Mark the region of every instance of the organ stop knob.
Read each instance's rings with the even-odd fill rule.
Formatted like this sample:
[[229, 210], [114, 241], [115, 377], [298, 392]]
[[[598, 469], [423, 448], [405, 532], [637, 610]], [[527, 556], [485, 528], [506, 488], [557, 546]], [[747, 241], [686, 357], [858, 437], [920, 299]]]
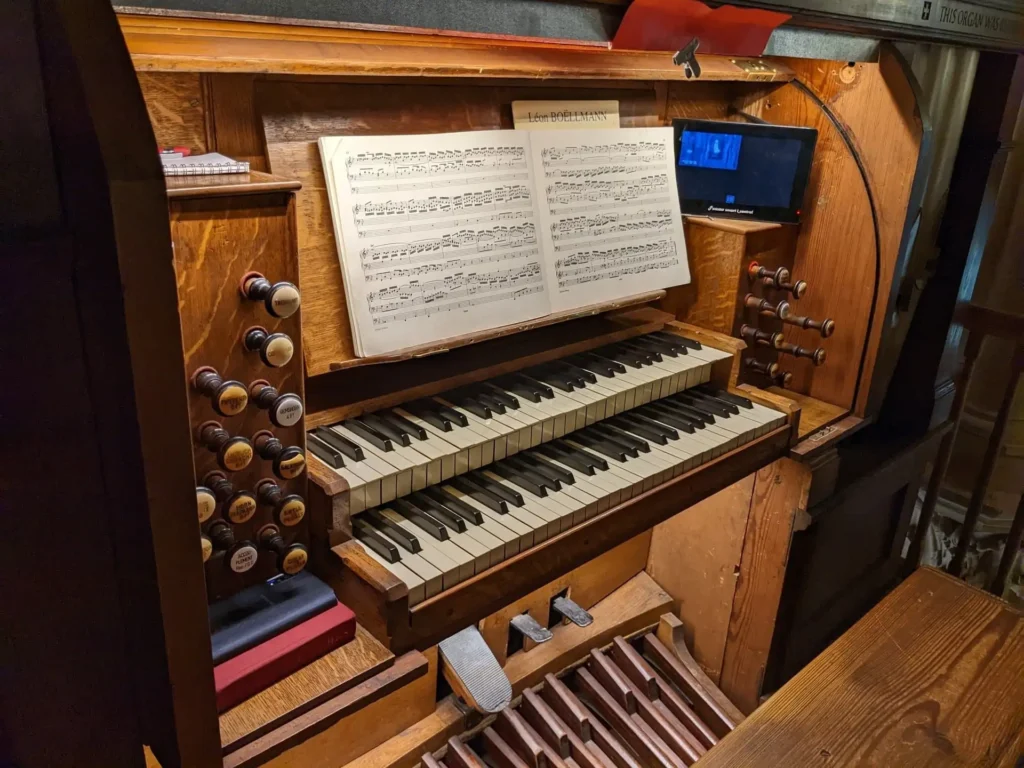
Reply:
[[215, 494], [209, 487], [201, 486], [196, 486], [196, 496], [199, 522], [204, 523], [211, 518], [216, 508], [217, 500]]
[[265, 328], [257, 326], [246, 331], [243, 336], [243, 347], [249, 352], [258, 352], [263, 363], [271, 367], [281, 367], [287, 365], [293, 357], [294, 351], [294, 343], [288, 335], [283, 333], [269, 333]]
[[213, 551], [213, 544], [209, 537], [205, 535], [201, 535], [201, 549], [203, 561], [204, 563], [208, 561]]
[[744, 300], [745, 306], [756, 310], [763, 314], [775, 316], [781, 320], [785, 320], [790, 315], [790, 306], [787, 301], [782, 300], [775, 304], [751, 294], [747, 294]]
[[233, 532], [229, 524], [221, 520], [212, 522], [207, 531], [207, 535], [212, 543], [213, 551], [224, 552], [224, 564], [232, 571], [240, 574], [251, 570], [255, 565], [258, 559], [258, 549], [250, 540], [236, 540]]
[[275, 557], [276, 566], [279, 571], [288, 575], [293, 575], [303, 570], [308, 562], [308, 549], [301, 543], [286, 544], [278, 528], [273, 525], [266, 525], [257, 533], [257, 540], [261, 549], [271, 552]]
[[305, 456], [301, 448], [297, 446], [286, 447], [271, 432], [265, 430], [255, 433], [253, 439], [253, 444], [260, 457], [266, 460], [271, 460], [274, 474], [285, 480], [291, 479], [301, 474], [305, 467]]
[[781, 370], [771, 377], [775, 384], [783, 388], [788, 388], [792, 385], [793, 375], [791, 372]]
[[815, 366], [822, 366], [826, 361], [827, 354], [824, 348], [809, 349], [793, 344], [784, 344], [778, 349], [783, 353], [792, 355], [796, 357], [810, 359]]
[[262, 504], [272, 507], [275, 521], [284, 528], [296, 525], [304, 518], [305, 510], [304, 500], [298, 494], [285, 494], [275, 481], [268, 479], [257, 482], [256, 491], [257, 497]]
[[249, 391], [253, 402], [258, 408], [267, 410], [270, 420], [275, 426], [284, 428], [293, 426], [301, 420], [304, 410], [302, 401], [297, 394], [290, 393], [280, 394], [277, 389], [264, 380], [258, 380], [250, 385]]
[[201, 425], [197, 431], [198, 442], [216, 455], [218, 465], [226, 471], [232, 472], [242, 470], [251, 462], [253, 455], [253, 446], [247, 438], [239, 436], [232, 437], [218, 422], [210, 421]]
[[242, 294], [245, 298], [255, 301], [263, 301], [267, 311], [270, 315], [280, 318], [286, 318], [292, 316], [300, 307], [300, 295], [296, 286], [289, 282], [272, 283], [260, 273], [252, 272], [243, 277], [240, 288]]
[[208, 367], [202, 367], [196, 371], [193, 377], [193, 385], [196, 390], [210, 399], [214, 409], [219, 415], [228, 417], [237, 415], [243, 412], [248, 403], [248, 393], [244, 385], [240, 382], [232, 380], [224, 380], [215, 369]]
[[233, 484], [229, 481], [223, 473], [215, 471], [207, 474], [204, 481], [214, 492], [218, 501], [224, 503], [224, 516], [233, 523], [238, 524], [246, 522], [252, 518], [258, 508], [255, 496], [251, 492], [244, 490], [235, 491]]
[[799, 327], [803, 329], [810, 329], [818, 331], [822, 338], [829, 338], [834, 333], [835, 327], [835, 322], [831, 319], [826, 319], [821, 321], [817, 321], [805, 316], [795, 316], [789, 315], [781, 320], [785, 323]]
[[776, 362], [766, 363], [748, 357], [744, 362], [745, 366], [749, 369], [760, 374], [773, 378], [780, 373], [780, 367]]
[[771, 347], [777, 349], [781, 347], [785, 342], [783, 334], [778, 332], [770, 332], [761, 330], [749, 325], [745, 324], [741, 326], [740, 332], [743, 339], [756, 345]]

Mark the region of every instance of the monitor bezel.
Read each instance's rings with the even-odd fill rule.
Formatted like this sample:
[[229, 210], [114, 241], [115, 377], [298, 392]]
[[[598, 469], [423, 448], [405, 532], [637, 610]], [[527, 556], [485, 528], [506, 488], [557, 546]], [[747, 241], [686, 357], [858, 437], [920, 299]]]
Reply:
[[[818, 132], [815, 128], [766, 124], [681, 118], [673, 120], [674, 163], [681, 211], [683, 215], [764, 221], [775, 223], [796, 224], [800, 222], [804, 206], [804, 200], [809, 181]], [[682, 171], [686, 168], [679, 165], [682, 132], [687, 129], [704, 132], [799, 140], [801, 148], [790, 196], [790, 203], [788, 207], [748, 206], [730, 208], [728, 204], [686, 196], [683, 187]]]

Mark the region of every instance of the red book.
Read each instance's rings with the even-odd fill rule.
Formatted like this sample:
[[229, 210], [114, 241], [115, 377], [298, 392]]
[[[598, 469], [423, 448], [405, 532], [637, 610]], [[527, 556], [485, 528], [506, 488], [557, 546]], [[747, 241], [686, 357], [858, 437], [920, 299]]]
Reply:
[[354, 638], [356, 625], [354, 613], [344, 604], [339, 604], [214, 667], [217, 708], [222, 712], [236, 705]]

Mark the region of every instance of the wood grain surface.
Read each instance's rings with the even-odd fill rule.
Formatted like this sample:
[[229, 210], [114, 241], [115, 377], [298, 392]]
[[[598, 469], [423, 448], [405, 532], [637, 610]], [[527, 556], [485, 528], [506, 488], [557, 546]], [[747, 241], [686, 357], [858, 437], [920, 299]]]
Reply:
[[[628, 51], [544, 42], [524, 42], [460, 36], [201, 19], [183, 19], [121, 14], [118, 19], [136, 68], [146, 71], [268, 72], [276, 74], [323, 75], [400, 75], [496, 78], [570, 78], [644, 80], [685, 80], [687, 75], [662, 52]], [[701, 55], [702, 80], [744, 81], [766, 79], [761, 76], [751, 76], [728, 56]], [[784, 81], [791, 77], [787, 66], [775, 62], [771, 80]]]
[[[294, 393], [304, 399], [301, 340], [301, 310], [285, 320], [272, 317], [261, 302], [245, 300], [238, 291], [241, 278], [250, 271], [262, 272], [271, 282], [288, 281], [301, 287], [295, 250], [294, 198], [291, 191], [261, 192], [260, 188], [293, 190], [294, 183], [256, 173], [209, 177], [205, 183], [186, 178], [169, 182], [176, 194], [171, 200], [170, 217], [186, 373], [190, 377], [202, 366], [214, 367], [224, 379], [236, 379], [247, 387], [259, 378], [268, 381], [282, 393]], [[266, 412], [250, 402], [242, 414], [225, 418], [215, 413], [209, 399], [188, 386], [197, 483], [216, 466], [215, 455], [195, 441], [195, 429], [208, 420], [216, 420], [231, 434], [251, 438], [256, 431], [269, 429], [286, 446], [306, 447], [302, 422], [287, 428], [273, 427]], [[206, 581], [210, 599], [218, 599], [277, 574], [273, 554], [263, 551], [256, 566], [243, 575], [231, 572], [218, 552], [206, 564]], [[241, 346], [245, 330], [260, 325], [271, 333], [282, 332], [290, 336], [296, 347], [292, 360], [281, 368], [266, 367], [257, 353], [248, 352]], [[284, 492], [307, 496], [307, 473], [287, 481], [273, 476], [270, 463], [256, 456], [243, 471], [226, 473], [235, 489], [253, 491], [258, 480], [272, 477]], [[236, 539], [254, 539], [259, 528], [272, 521], [271, 510], [262, 504], [248, 522], [232, 525]], [[286, 542], [310, 544], [308, 516], [295, 526], [281, 528]], [[238, 196], [227, 193], [234, 184], [240, 188]], [[210, 521], [222, 519], [222, 508]]]
[[744, 713], [752, 712], [759, 704], [763, 677], [770, 649], [786, 571], [794, 523], [799, 513], [806, 510], [810, 473], [806, 467], [789, 459], [780, 459], [756, 473], [735, 594], [732, 602], [729, 635], [719, 684], [723, 692]]
[[138, 80], [157, 142], [160, 147], [170, 147], [181, 146], [189, 148], [193, 153], [205, 153], [208, 149], [206, 129], [206, 117], [201, 74], [193, 72], [158, 73], [139, 72]]
[[752, 474], [654, 527], [646, 572], [677, 601], [679, 616], [685, 624], [687, 644], [709, 677], [717, 683], [720, 677], [729, 631], [731, 608], [736, 587], [754, 484]]
[[223, 768], [252, 768], [264, 764], [278, 768], [333, 768], [360, 754], [424, 717], [434, 708], [437, 674], [437, 657], [435, 648], [424, 653], [410, 652], [400, 657], [389, 667], [241, 748], [225, 755]]
[[914, 767], [1015, 766], [1024, 748], [1024, 616], [1006, 603], [935, 570], [926, 568], [917, 571], [758, 709], [701, 762], [701, 768], [742, 768], [746, 766], [887, 766]]
[[258, 693], [237, 706], [221, 714], [219, 719], [221, 739], [225, 752], [233, 751], [286, 721], [297, 716], [345, 690], [358, 684], [392, 665], [395, 657], [361, 626], [357, 624], [355, 638], [351, 641]]
[[[795, 375], [792, 389], [853, 410], [862, 417], [868, 386], [862, 386], [860, 399], [853, 403], [859, 380], [868, 382], [883, 322], [877, 312], [884, 312], [893, 275], [922, 133], [919, 121], [905, 114], [905, 105], [888, 86], [877, 64], [785, 59], [801, 81], [831, 107], [851, 135], [865, 167], [874, 197], [881, 238], [881, 255], [877, 299], [872, 303], [875, 275], [875, 239], [868, 196], [856, 163], [838, 131], [810, 97], [792, 85], [780, 86], [747, 110], [772, 123], [810, 126], [819, 131], [793, 268], [793, 278], [809, 282], [807, 294], [792, 307], [801, 315], [836, 319], [835, 335], [824, 340], [816, 333], [787, 326], [787, 340], [806, 347], [825, 347], [829, 357], [825, 365], [815, 368], [808, 360], [791, 359], [786, 367]], [[869, 351], [863, 374], [858, 380], [857, 369], [866, 343]], [[867, 339], [868, 319], [875, 314], [871, 341]]]

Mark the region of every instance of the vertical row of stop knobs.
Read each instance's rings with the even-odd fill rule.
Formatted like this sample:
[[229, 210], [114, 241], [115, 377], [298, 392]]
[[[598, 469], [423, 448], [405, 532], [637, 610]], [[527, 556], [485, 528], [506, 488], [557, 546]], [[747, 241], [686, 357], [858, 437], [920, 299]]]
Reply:
[[[747, 271], [748, 282], [752, 285], [760, 285], [765, 289], [789, 296], [773, 301], [748, 292], [744, 298], [745, 309], [755, 312], [757, 317], [773, 317], [785, 325], [790, 325], [805, 330], [814, 330], [824, 339], [831, 336], [835, 329], [835, 323], [832, 319], [817, 320], [793, 313], [790, 300], [799, 301], [808, 291], [808, 283], [803, 280], [793, 280], [790, 272], [785, 266], [772, 269], [751, 261]], [[823, 347], [808, 348], [787, 342], [783, 331], [766, 331], [753, 324], [744, 323], [740, 329], [740, 335], [750, 346], [771, 348], [779, 353], [809, 360], [816, 366], [824, 365], [828, 356]], [[788, 387], [792, 381], [792, 373], [783, 370], [778, 362], [766, 362], [750, 357], [744, 361], [749, 370], [769, 378], [779, 386]]]

